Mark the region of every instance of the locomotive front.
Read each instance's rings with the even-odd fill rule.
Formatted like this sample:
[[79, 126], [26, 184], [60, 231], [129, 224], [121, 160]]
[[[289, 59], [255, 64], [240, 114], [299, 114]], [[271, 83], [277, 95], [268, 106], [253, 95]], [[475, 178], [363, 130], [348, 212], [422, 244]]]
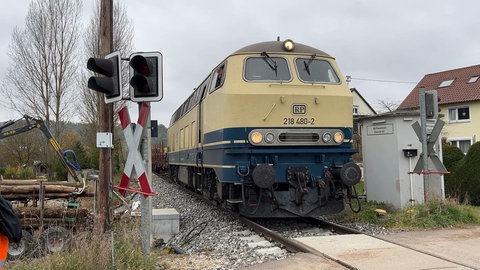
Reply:
[[[333, 57], [317, 49], [288, 40], [284, 42], [267, 42], [251, 45], [237, 51], [227, 59], [225, 83], [217, 95], [212, 95], [205, 104], [206, 108], [216, 108], [204, 114], [205, 122], [210, 124], [212, 130], [222, 130], [223, 141], [229, 141], [228, 145], [220, 149], [216, 154], [221, 155], [223, 167], [214, 169], [221, 184], [217, 189], [218, 194], [229, 204], [236, 207], [243, 215], [253, 217], [279, 217], [318, 216], [340, 212], [344, 209], [344, 199], [352, 194], [353, 187], [361, 178], [361, 170], [352, 160], [352, 155], [356, 152], [352, 147], [352, 95], [341, 74]], [[209, 160], [209, 151], [204, 151], [205, 160]], [[224, 125], [217, 128], [215, 124]]]

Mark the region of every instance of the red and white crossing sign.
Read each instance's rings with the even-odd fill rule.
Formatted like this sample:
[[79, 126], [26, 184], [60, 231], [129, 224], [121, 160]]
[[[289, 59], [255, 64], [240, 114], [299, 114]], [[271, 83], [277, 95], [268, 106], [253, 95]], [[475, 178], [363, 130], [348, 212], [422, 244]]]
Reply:
[[[130, 191], [143, 194], [146, 197], [158, 194], [156, 192], [152, 192], [145, 168], [140, 152], [140, 143], [143, 131], [149, 114], [150, 106], [147, 102], [142, 102], [140, 106], [140, 110], [137, 124], [134, 130], [132, 125], [127, 107], [123, 107], [118, 113], [126, 141], [129, 150], [122, 177], [120, 184], [117, 187], [122, 195], [125, 196], [126, 191]], [[141, 189], [139, 190], [128, 187], [134, 168], [139, 181]]]

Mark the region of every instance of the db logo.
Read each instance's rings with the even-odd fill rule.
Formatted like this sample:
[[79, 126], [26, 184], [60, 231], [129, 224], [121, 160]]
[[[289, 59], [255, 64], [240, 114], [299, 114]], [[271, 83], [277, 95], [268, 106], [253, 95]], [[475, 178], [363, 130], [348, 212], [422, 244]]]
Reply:
[[295, 115], [305, 115], [307, 112], [307, 105], [305, 104], [293, 104], [292, 107], [292, 114]]

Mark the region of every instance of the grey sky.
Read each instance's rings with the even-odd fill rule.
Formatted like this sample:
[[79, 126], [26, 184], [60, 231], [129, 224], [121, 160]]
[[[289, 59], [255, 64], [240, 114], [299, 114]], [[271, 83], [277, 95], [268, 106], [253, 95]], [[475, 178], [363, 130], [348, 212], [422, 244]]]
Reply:
[[[168, 126], [169, 119], [172, 113], [213, 68], [230, 53], [252, 43], [274, 40], [279, 36], [282, 40], [287, 38], [323, 50], [336, 58], [344, 76], [349, 75], [353, 78], [349, 86], [355, 87], [375, 109], [379, 100], [401, 102], [416, 84], [383, 82], [373, 80], [387, 81], [418, 82], [425, 74], [479, 64], [480, 50], [480, 38], [478, 34], [480, 2], [473, 0], [454, 1], [442, 0], [405, 0], [399, 1], [371, 0], [342, 0], [332, 1], [310, 0], [283, 1], [275, 0], [141, 0], [124, 0], [128, 15], [134, 23], [135, 38], [134, 44], [137, 51], [161, 51], [164, 61], [164, 97], [162, 101], [152, 104], [152, 118]], [[0, 9], [0, 80], [4, 78], [9, 59], [7, 53], [14, 26], [24, 27], [24, 20], [30, 1], [8, 1], [8, 8]], [[0, 121], [20, 118], [20, 114], [1, 109]], [[84, 5], [85, 22], [90, 18], [94, 0], [85, 0]], [[131, 114], [135, 114], [136, 106], [130, 106]], [[122, 52], [125, 57], [127, 52]]]

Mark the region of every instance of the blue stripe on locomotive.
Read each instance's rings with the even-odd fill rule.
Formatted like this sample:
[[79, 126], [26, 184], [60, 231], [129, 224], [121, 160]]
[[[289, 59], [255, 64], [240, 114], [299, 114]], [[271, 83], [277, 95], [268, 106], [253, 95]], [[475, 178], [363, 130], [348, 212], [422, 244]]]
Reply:
[[[352, 146], [352, 128], [337, 128], [344, 132], [346, 142], [339, 146], [314, 146], [310, 145], [306, 146], [252, 146], [248, 141], [247, 137], [250, 131], [256, 128], [228, 128], [205, 134], [203, 151], [202, 156], [204, 166], [208, 168], [214, 168], [218, 179], [222, 182], [238, 182], [242, 179], [237, 172], [244, 173], [252, 166], [259, 164], [273, 164], [276, 172], [277, 182], [286, 182], [286, 172], [288, 167], [307, 167], [309, 171], [310, 175], [323, 178], [325, 167], [340, 166], [350, 161], [353, 154], [357, 152]], [[200, 154], [198, 153], [199, 149], [191, 149], [172, 153], [169, 159], [171, 163], [178, 164], [178, 163], [191, 166], [197, 166], [197, 158]]]

